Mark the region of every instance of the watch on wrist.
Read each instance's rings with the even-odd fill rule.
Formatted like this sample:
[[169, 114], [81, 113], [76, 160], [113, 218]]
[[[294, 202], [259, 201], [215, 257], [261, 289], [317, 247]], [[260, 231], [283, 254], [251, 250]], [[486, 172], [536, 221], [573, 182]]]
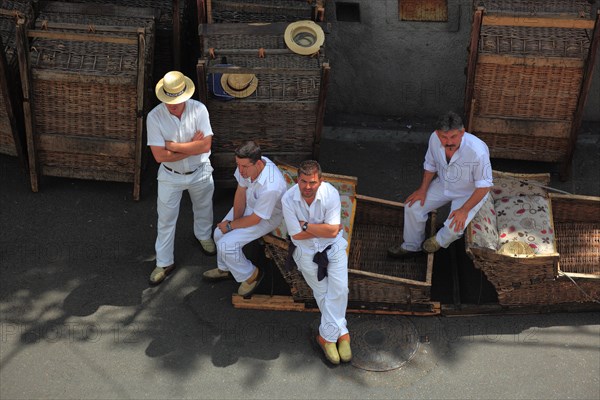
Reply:
[[226, 228], [228, 232], [232, 231], [233, 229], [231, 225], [231, 221], [227, 221]]
[[305, 222], [302, 226], [302, 230], [305, 231], [307, 230], [308, 226], [308, 222]]

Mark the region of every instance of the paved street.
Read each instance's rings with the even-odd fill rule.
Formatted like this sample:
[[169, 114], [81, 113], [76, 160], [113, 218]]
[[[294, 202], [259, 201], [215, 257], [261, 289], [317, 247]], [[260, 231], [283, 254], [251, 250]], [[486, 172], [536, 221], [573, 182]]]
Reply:
[[[424, 317], [348, 315], [349, 329], [374, 323], [390, 327], [388, 340], [414, 346], [412, 358], [399, 368], [384, 372], [369, 371], [351, 365], [329, 366], [311, 338], [318, 314], [233, 309], [230, 295], [238, 286], [232, 281], [211, 284], [201, 281], [201, 273], [215, 266], [215, 259], [203, 255], [193, 238], [189, 197], [184, 196], [178, 225], [176, 246], [177, 272], [156, 288], [148, 287], [147, 280], [153, 266], [156, 213], [156, 165], [151, 162], [144, 174], [141, 201], [132, 201], [132, 185], [42, 177], [39, 193], [31, 193], [27, 177], [13, 157], [0, 156], [0, 399], [159, 399], [207, 398], [258, 399], [380, 399], [427, 398], [452, 399], [600, 399], [600, 312], [454, 317]], [[325, 171], [358, 176], [358, 193], [402, 201], [420, 182], [421, 167], [428, 133], [395, 127], [326, 127], [321, 150], [321, 162]], [[493, 164], [496, 169], [533, 172], [553, 171], [552, 186], [574, 193], [600, 196], [600, 131], [589, 128], [581, 133], [570, 181], [560, 183], [553, 165], [502, 160]], [[232, 203], [232, 191], [221, 189], [215, 193], [215, 220], [222, 218]]]

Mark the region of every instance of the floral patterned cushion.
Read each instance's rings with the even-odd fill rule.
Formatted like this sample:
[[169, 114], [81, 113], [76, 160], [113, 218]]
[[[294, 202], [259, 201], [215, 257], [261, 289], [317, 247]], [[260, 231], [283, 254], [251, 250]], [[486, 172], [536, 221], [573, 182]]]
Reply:
[[494, 177], [494, 185], [492, 188], [491, 193], [494, 200], [498, 200], [505, 197], [524, 196], [531, 196], [535, 195], [540, 196], [547, 197], [547, 190], [540, 186], [541, 182], [523, 180], [507, 177], [500, 176], [498, 177]]
[[554, 233], [554, 229], [552, 221], [550, 204], [548, 199], [542, 196], [534, 195], [526, 195], [524, 196], [504, 197], [495, 201], [495, 206], [499, 239], [499, 247], [510, 241], [520, 241], [532, 248], [535, 254], [547, 254], [556, 253]]
[[[341, 206], [341, 222], [344, 227], [344, 237], [350, 244], [354, 219], [356, 204], [356, 178], [352, 177], [323, 173], [323, 179], [328, 182], [336, 188], [340, 194]], [[296, 182], [297, 178], [297, 168], [284, 164], [277, 164], [284, 177], [288, 189], [292, 187]], [[272, 233], [273, 235], [286, 240], [288, 233], [284, 220]]]
[[498, 249], [499, 238], [498, 234], [496, 213], [492, 196], [488, 196], [486, 201], [471, 222], [470, 226], [472, 241], [475, 246], [487, 248], [494, 250]]

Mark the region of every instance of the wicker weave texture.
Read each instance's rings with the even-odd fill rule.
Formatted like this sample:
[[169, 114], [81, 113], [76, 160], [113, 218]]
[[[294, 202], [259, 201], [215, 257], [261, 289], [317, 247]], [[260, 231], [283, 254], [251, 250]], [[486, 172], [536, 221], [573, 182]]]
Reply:
[[515, 132], [515, 134], [506, 133], [500, 134], [478, 132], [476, 135], [489, 146], [491, 157], [498, 158], [524, 160], [530, 159], [545, 162], [560, 162], [564, 160], [565, 154], [565, 149], [569, 143], [568, 138], [543, 137], [533, 136], [529, 136], [525, 133], [521, 132]]
[[312, 152], [316, 119], [316, 104], [288, 103], [264, 104], [253, 102], [232, 100], [228, 102], [223, 102], [216, 100], [210, 100], [207, 105], [209, 111], [213, 130], [219, 134], [213, 143], [213, 152], [226, 151], [232, 151], [245, 140], [253, 139], [260, 140], [261, 148], [266, 152], [272, 151], [279, 152]]
[[210, 9], [212, 21], [216, 23], [241, 23], [264, 22], [291, 22], [299, 20], [306, 20], [313, 19], [313, 7], [317, 5], [317, 1], [309, 0], [208, 0], [210, 3]]
[[37, 152], [38, 161], [42, 174], [46, 175], [64, 177], [76, 177], [82, 179], [89, 179], [122, 182], [134, 182], [135, 164], [132, 158], [117, 157], [105, 155], [56, 152], [41, 150]]
[[574, 14], [586, 18], [591, 18], [591, 4], [585, 0], [541, 0], [536, 1], [528, 0], [478, 0], [473, 2], [475, 7], [484, 7], [487, 13], [491, 13], [532, 16], [546, 14]]
[[596, 275], [600, 276], [600, 223], [561, 223], [556, 225], [557, 246], [560, 257], [560, 267], [563, 272], [582, 273]]
[[564, 68], [552, 66], [534, 67], [519, 65], [479, 64], [477, 70], [475, 78], [474, 99], [476, 99], [477, 115], [539, 119], [566, 120], [571, 120], [575, 111], [580, 92], [583, 72], [581, 68]]
[[35, 129], [37, 134], [56, 134], [122, 140], [133, 140], [136, 136], [136, 112], [137, 102], [135, 85], [111, 85], [95, 83], [59, 81], [36, 80], [34, 86], [34, 95]]
[[600, 280], [596, 279], [592, 280], [578, 279], [574, 279], [575, 283], [567, 277], [563, 276], [555, 280], [538, 283], [539, 284], [506, 289], [498, 291], [498, 299], [500, 304], [517, 306], [526, 305], [546, 305], [576, 303], [582, 303], [596, 301], [600, 301]]
[[551, 57], [565, 57], [581, 59], [587, 59], [590, 43], [589, 33], [583, 29], [550, 28], [538, 27], [504, 26], [484, 26], [481, 31], [479, 45], [479, 52], [483, 54], [528, 55]]

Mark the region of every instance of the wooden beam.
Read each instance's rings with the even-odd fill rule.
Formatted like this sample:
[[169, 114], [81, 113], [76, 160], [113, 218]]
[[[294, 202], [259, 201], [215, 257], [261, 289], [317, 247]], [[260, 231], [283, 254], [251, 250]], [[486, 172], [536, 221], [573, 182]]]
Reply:
[[132, 90], [137, 84], [136, 76], [103, 76], [88, 74], [84, 74], [79, 71], [62, 71], [42, 69], [32, 69], [31, 74], [34, 80], [43, 80], [55, 82], [84, 83], [96, 83], [104, 85], [127, 85], [132, 86]]
[[29, 62], [29, 44], [27, 32], [26, 22], [24, 18], [18, 18], [16, 25], [16, 32], [17, 56], [19, 63], [19, 68], [20, 72], [23, 97], [23, 107], [27, 146], [31, 190], [38, 193], [38, 168], [34, 135], [34, 116], [32, 112], [32, 97], [31, 78]]
[[88, 154], [104, 156], [110, 156], [128, 158], [134, 158], [135, 148], [135, 143], [127, 141], [118, 141], [113, 139], [95, 138], [83, 136], [78, 136], [54, 134], [37, 134], [36, 137], [37, 150], [44, 151], [67, 153]]
[[548, 17], [536, 17], [514, 16], [490, 15], [485, 15], [483, 18], [482, 24], [486, 26], [503, 26], [526, 27], [541, 27], [556, 28], [579, 29], [594, 29], [594, 20]]
[[137, 119], [135, 144], [134, 153], [135, 162], [134, 171], [134, 177], [133, 200], [137, 202], [140, 198], [141, 182], [141, 166], [142, 162], [141, 158], [143, 145], [142, 140], [143, 136], [144, 118], [145, 117], [144, 112], [146, 80], [145, 72], [146, 62], [145, 56], [146, 42], [147, 38], [145, 34], [140, 32], [138, 35], [138, 59], [137, 94]]
[[318, 161], [320, 154], [320, 145], [322, 133], [323, 123], [326, 107], [327, 92], [329, 87], [329, 81], [331, 69], [329, 63], [322, 63], [321, 78], [317, 108], [317, 112], [314, 136], [313, 137], [313, 158]]
[[200, 102], [206, 105], [208, 101], [207, 75], [206, 70], [206, 61], [199, 59], [197, 62], [196, 69], [198, 89], [198, 95]]
[[585, 105], [588, 97], [597, 58], [598, 47], [600, 46], [600, 10], [598, 10], [596, 18], [594, 31], [592, 37], [580, 91], [580, 94], [573, 119], [569, 143], [564, 161], [562, 163], [559, 176], [561, 180], [566, 181], [570, 175], [573, 156], [577, 140], [577, 136], [582, 122]]
[[[483, 9], [480, 7], [475, 11], [472, 22], [469, 49], [466, 72], [467, 76], [467, 80], [465, 89], [464, 110], [467, 117], [471, 115], [472, 104], [475, 82], [475, 76], [478, 52], [478, 46], [480, 35], [482, 17], [483, 13]], [[467, 118], [467, 126], [465, 126], [466, 130], [470, 130], [469, 122]]]
[[87, 41], [133, 45], [137, 45], [137, 38], [133, 37], [123, 37], [99, 35], [95, 34], [75, 33], [52, 31], [30, 30], [27, 35], [32, 38], [38, 38], [60, 40]]
[[[17, 100], [12, 98], [13, 90], [13, 86], [9, 86], [9, 81], [12, 81], [12, 74], [9, 69], [4, 49], [5, 48], [1, 36], [0, 37], [0, 96], [3, 96], [6, 115], [9, 121], [11, 133], [16, 153], [22, 168], [26, 168], [22, 144], [16, 117], [14, 110], [16, 105], [13, 100]], [[12, 82], [13, 85], [16, 82]]]
[[571, 121], [549, 121], [528, 119], [521, 119], [506, 117], [494, 117], [474, 116], [472, 121], [471, 132], [481, 132], [490, 134], [507, 135], [514, 135], [525, 134], [528, 136], [541, 137], [568, 138], [570, 133]]
[[172, 13], [173, 11], [172, 46], [173, 44], [173, 69], [179, 71], [181, 68], [181, 35], [180, 10], [180, 0], [172, 0], [173, 8]]
[[110, 4], [81, 4], [50, 1], [38, 1], [37, 6], [41, 12], [50, 13], [73, 14], [98, 15], [105, 16], [111, 16], [158, 19], [160, 15], [160, 10], [148, 7], [139, 7], [121, 6]]
[[585, 60], [569, 58], [526, 56], [521, 57], [515, 56], [488, 54], [480, 54], [477, 63], [480, 64], [487, 64], [534, 67], [550, 67], [573, 68], [583, 68], [585, 64]]
[[[318, 308], [308, 307], [302, 302], [294, 302], [292, 296], [274, 296], [254, 294], [250, 299], [246, 299], [236, 294], [232, 294], [232, 303], [234, 308], [243, 309], [249, 309], [271, 311], [288, 311], [311, 312], [319, 312]], [[424, 304], [417, 304], [420, 306], [426, 307], [431, 309], [431, 311], [420, 311], [410, 310], [411, 305], [406, 304], [407, 310], [397, 309], [379, 309], [357, 308], [348, 308], [347, 313], [366, 314], [393, 315], [431, 316], [440, 314], [441, 307], [439, 302], [433, 302]], [[405, 305], [393, 305], [400, 307]]]

